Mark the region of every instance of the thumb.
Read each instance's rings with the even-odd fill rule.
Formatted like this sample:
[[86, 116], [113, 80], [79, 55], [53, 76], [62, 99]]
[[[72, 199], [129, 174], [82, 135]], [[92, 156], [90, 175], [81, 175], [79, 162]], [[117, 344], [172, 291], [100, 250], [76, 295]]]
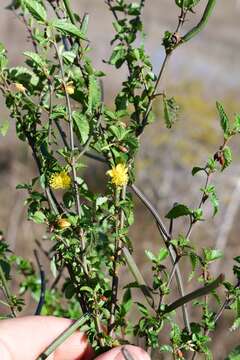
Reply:
[[[138, 347], [131, 345], [127, 345], [125, 346], [117, 347], [97, 357], [95, 360], [150, 360], [150, 358], [148, 354], [142, 349]], [[123, 349], [127, 350], [125, 351], [126, 357], [129, 353], [129, 359], [127, 359], [124, 355], [124, 351]]]

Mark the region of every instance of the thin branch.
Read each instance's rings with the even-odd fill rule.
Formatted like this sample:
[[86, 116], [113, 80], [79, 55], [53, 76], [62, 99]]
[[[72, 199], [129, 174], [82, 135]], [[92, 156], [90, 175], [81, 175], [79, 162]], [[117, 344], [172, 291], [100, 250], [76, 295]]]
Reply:
[[187, 303], [194, 300], [195, 299], [208, 294], [220, 286], [221, 286], [224, 281], [224, 277], [225, 278], [223, 274], [220, 274], [218, 278], [208, 285], [207, 285], [196, 290], [178, 299], [168, 306], [166, 306], [166, 308], [163, 313], [169, 313], [173, 311]]
[[[132, 188], [136, 194], [152, 214], [154, 217], [156, 221], [158, 229], [160, 233], [169, 252], [170, 257], [173, 265], [174, 265], [177, 257], [176, 253], [173, 247], [169, 242], [171, 238], [158, 212], [152, 204], [141, 191], [141, 190], [134, 185], [131, 185]], [[185, 295], [181, 272], [179, 267], [177, 263], [175, 273], [178, 289], [181, 296], [182, 297]], [[186, 305], [184, 303], [182, 307], [183, 317], [184, 323], [189, 332], [191, 331], [189, 317]]]
[[56, 349], [72, 335], [75, 331], [81, 327], [89, 320], [90, 316], [88, 313], [87, 313], [82, 316], [70, 326], [61, 334], [40, 354], [36, 360], [44, 360], [48, 358]]
[[35, 312], [35, 315], [40, 315], [43, 307], [44, 305], [45, 300], [46, 284], [45, 273], [41, 264], [39, 258], [38, 254], [36, 250], [34, 250], [34, 255], [36, 259], [37, 264], [39, 269], [40, 275], [41, 284], [40, 295], [39, 301]]
[[15, 317], [16, 317], [16, 315], [13, 304], [12, 303], [12, 297], [10, 289], [8, 285], [7, 278], [6, 280], [5, 274], [2, 268], [2, 267], [0, 262], [0, 278], [2, 287], [4, 291], [4, 294], [7, 301], [11, 310], [12, 316]]
[[149, 287], [145, 281], [132, 256], [128, 248], [124, 247], [123, 248], [122, 250], [127, 264], [136, 281], [139, 286], [139, 287], [146, 299], [151, 308], [155, 309], [154, 308], [154, 299], [150, 290]]

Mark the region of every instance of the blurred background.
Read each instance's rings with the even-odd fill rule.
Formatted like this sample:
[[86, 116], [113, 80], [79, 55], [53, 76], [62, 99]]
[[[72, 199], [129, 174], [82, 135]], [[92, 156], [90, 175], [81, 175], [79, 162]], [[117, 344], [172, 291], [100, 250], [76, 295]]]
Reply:
[[[221, 101], [232, 118], [240, 109], [239, 93], [240, 87], [240, 41], [239, 32], [240, 0], [219, 0], [213, 15], [206, 29], [194, 39], [174, 52], [160, 88], [167, 90], [168, 96], [174, 96], [181, 108], [179, 120], [171, 130], [166, 130], [161, 115], [161, 104], [155, 103], [157, 118], [156, 122], [148, 127], [142, 139], [142, 147], [137, 162], [137, 184], [164, 216], [176, 201], [196, 207], [199, 202], [204, 179], [199, 175], [192, 177], [191, 172], [192, 166], [201, 165], [218, 149], [223, 140], [215, 107], [216, 100]], [[12, 120], [10, 130], [6, 137], [0, 139], [0, 227], [4, 232], [12, 250], [25, 257], [31, 256], [34, 245], [34, 240], [42, 236], [45, 230], [26, 221], [26, 213], [23, 204], [26, 195], [24, 191], [16, 190], [16, 185], [21, 182], [28, 182], [30, 178], [35, 176], [36, 170], [29, 149], [15, 137], [14, 123]], [[240, 217], [240, 159], [239, 138], [233, 143], [234, 155], [234, 164], [222, 174], [215, 176], [213, 181], [216, 186], [220, 204], [219, 215], [213, 219], [211, 207], [205, 207], [205, 215], [207, 223], [196, 225], [192, 234], [192, 240], [199, 248], [203, 246], [216, 247], [225, 251], [225, 259], [213, 270], [217, 273], [220, 269], [232, 280], [232, 258], [240, 254], [239, 247]], [[110, 74], [104, 79], [105, 99], [109, 105], [113, 104], [114, 95], [126, 74], [124, 70], [118, 74], [108, 65], [101, 63], [103, 59], [107, 60], [111, 53], [110, 42], [113, 36], [112, 19], [103, 0], [72, 0], [74, 9], [81, 14], [87, 11], [90, 15], [89, 37], [93, 49], [91, 54], [95, 66]], [[148, 0], [146, 4], [144, 15], [146, 38], [146, 48], [153, 61], [155, 73], [162, 64], [164, 53], [161, 41], [165, 30], [173, 31], [177, 25], [178, 10], [174, 0]], [[136, 252], [135, 256], [139, 265], [148, 279], [150, 266], [144, 254], [146, 247], [156, 252], [162, 244], [154, 222], [148, 212], [136, 199], [136, 218], [131, 230], [131, 236]], [[32, 46], [26, 41], [27, 35], [26, 30], [12, 12], [4, 10], [11, 0], [2, 0], [0, 15], [0, 41], [6, 45], [12, 67], [23, 63], [22, 52]], [[231, 315], [227, 312], [220, 322], [213, 345], [215, 359], [224, 359], [225, 355], [237, 344], [239, 333], [230, 333], [227, 329], [232, 323]], [[98, 189], [105, 172], [102, 166], [91, 160], [84, 174], [93, 188]], [[185, 27], [185, 31], [198, 21], [202, 12], [202, 7], [198, 5], [196, 14], [189, 15]], [[1, 98], [1, 111], [0, 122], [9, 117]], [[187, 283], [186, 290], [190, 290], [192, 285]], [[185, 224], [180, 223], [179, 232]], [[202, 1], [203, 5], [208, 1]]]

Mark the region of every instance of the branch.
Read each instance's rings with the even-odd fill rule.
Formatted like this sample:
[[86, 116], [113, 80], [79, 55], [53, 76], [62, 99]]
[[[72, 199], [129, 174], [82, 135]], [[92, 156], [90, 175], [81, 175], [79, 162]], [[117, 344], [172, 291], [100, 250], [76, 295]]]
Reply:
[[198, 34], [206, 25], [210, 16], [211, 16], [213, 10], [216, 4], [216, 1], [218, 0], [209, 0], [206, 7], [203, 15], [199, 23], [184, 36], [182, 38], [179, 44], [183, 43], [188, 41]]
[[87, 313], [82, 316], [69, 327], [52, 342], [39, 356], [36, 360], [44, 360], [48, 358], [56, 349], [72, 335], [75, 331], [81, 327], [89, 320], [90, 316], [88, 313]]
[[39, 258], [38, 254], [36, 250], [34, 250], [34, 253], [39, 270], [40, 274], [41, 283], [40, 296], [39, 300], [35, 313], [35, 315], [40, 315], [44, 304], [45, 300], [46, 284], [45, 273], [41, 264]]
[[225, 278], [223, 274], [220, 274], [218, 278], [208, 285], [207, 285], [196, 290], [180, 298], [168, 306], [167, 305], [164, 311], [164, 313], [169, 313], [173, 311], [179, 307], [195, 299], [208, 294], [217, 288], [223, 283]]

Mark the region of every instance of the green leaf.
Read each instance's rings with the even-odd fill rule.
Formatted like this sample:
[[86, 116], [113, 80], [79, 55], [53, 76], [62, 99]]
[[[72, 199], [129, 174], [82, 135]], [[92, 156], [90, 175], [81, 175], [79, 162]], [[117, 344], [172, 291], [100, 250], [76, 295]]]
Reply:
[[217, 213], [219, 209], [219, 201], [216, 193], [215, 186], [214, 189], [210, 192], [209, 197], [209, 199], [213, 208], [213, 215], [214, 217]]
[[29, 218], [35, 222], [35, 223], [40, 224], [44, 223], [46, 219], [46, 217], [42, 211], [36, 211], [35, 213], [30, 215]]
[[47, 16], [45, 8], [38, 2], [40, 1], [32, 0], [24, 0], [24, 4], [31, 15], [38, 21], [42, 22], [46, 22], [47, 18]]
[[174, 219], [183, 216], [191, 215], [192, 213], [192, 211], [185, 205], [181, 204], [177, 204], [169, 211], [165, 217], [169, 219]]
[[220, 120], [220, 123], [222, 128], [224, 132], [224, 135], [228, 135], [229, 134], [230, 122], [228, 117], [225, 112], [224, 108], [222, 104], [218, 102], [216, 102], [216, 104]]
[[240, 114], [236, 114], [234, 121], [234, 131], [240, 132]]
[[165, 123], [167, 128], [171, 128], [177, 119], [178, 114], [179, 110], [179, 107], [174, 98], [166, 98], [166, 96], [163, 96], [164, 115]]
[[193, 167], [192, 172], [192, 176], [193, 176], [199, 172], [204, 170], [204, 168], [198, 167]]
[[209, 263], [223, 258], [223, 252], [221, 250], [206, 248], [203, 250], [204, 256], [206, 263]]
[[137, 304], [138, 309], [141, 313], [142, 315], [147, 316], [149, 315], [148, 310], [143, 304], [137, 302], [136, 304]]
[[81, 24], [81, 25], [80, 29], [82, 33], [86, 35], [88, 28], [89, 20], [89, 16], [88, 14], [84, 14]]
[[9, 69], [9, 76], [11, 80], [18, 82], [22, 84], [27, 88], [29, 87], [29, 85], [37, 86], [39, 82], [39, 78], [38, 76], [34, 74], [34, 72], [27, 68], [21, 66], [19, 67], [14, 67]]
[[89, 84], [88, 103], [88, 111], [91, 113], [97, 108], [100, 106], [101, 102], [101, 90], [99, 82], [95, 76], [94, 75], [90, 75], [89, 78]]
[[79, 29], [78, 28], [78, 27], [64, 19], [57, 19], [52, 22], [51, 21], [51, 25], [65, 35], [72, 35], [84, 40], [86, 40], [85, 34]]
[[167, 345], [163, 345], [160, 347], [160, 351], [163, 352], [173, 353], [173, 349], [172, 346], [165, 344]]
[[227, 358], [224, 359], [227, 360], [240, 360], [240, 345], [238, 346], [229, 354]]
[[62, 51], [62, 56], [64, 61], [68, 64], [73, 64], [74, 61], [76, 57], [76, 54], [72, 51], [64, 51], [63, 53]]
[[71, 299], [74, 295], [75, 293], [75, 289], [73, 283], [72, 284], [69, 280], [69, 282], [67, 282], [63, 288], [64, 292], [65, 295], [67, 299]]
[[115, 66], [116, 68], [120, 68], [125, 61], [126, 60], [127, 52], [123, 45], [119, 45], [117, 46], [116, 46], [112, 53], [112, 54], [109, 61], [110, 64]]
[[7, 133], [9, 128], [9, 122], [7, 121], [3, 121], [1, 125], [0, 126], [0, 133], [2, 136], [6, 136]]
[[146, 255], [152, 262], [156, 260], [156, 258], [154, 254], [149, 250], [145, 250], [145, 253]]
[[169, 253], [168, 249], [164, 248], [160, 249], [160, 250], [157, 256], [158, 263], [159, 262], [163, 262], [161, 261], [165, 260]]
[[89, 123], [87, 117], [83, 114], [79, 112], [75, 111], [72, 114], [72, 115], [74, 122], [75, 125], [79, 133], [81, 139], [81, 143], [84, 144], [88, 139], [90, 131]]
[[24, 52], [23, 54], [29, 58], [37, 65], [41, 67], [45, 66], [46, 64], [46, 62], [42, 59], [40, 55], [36, 53], [28, 51]]
[[224, 166], [223, 164], [222, 170], [223, 170], [231, 164], [232, 160], [232, 153], [231, 149], [227, 146], [225, 146], [223, 152], [224, 162]]
[[180, 7], [181, 8], [183, 7], [185, 9], [190, 10], [198, 4], [200, 0], [175, 0], [176, 5]]
[[123, 308], [126, 315], [128, 313], [132, 305], [132, 301], [131, 290], [129, 287], [125, 292], [123, 296], [122, 305]]

